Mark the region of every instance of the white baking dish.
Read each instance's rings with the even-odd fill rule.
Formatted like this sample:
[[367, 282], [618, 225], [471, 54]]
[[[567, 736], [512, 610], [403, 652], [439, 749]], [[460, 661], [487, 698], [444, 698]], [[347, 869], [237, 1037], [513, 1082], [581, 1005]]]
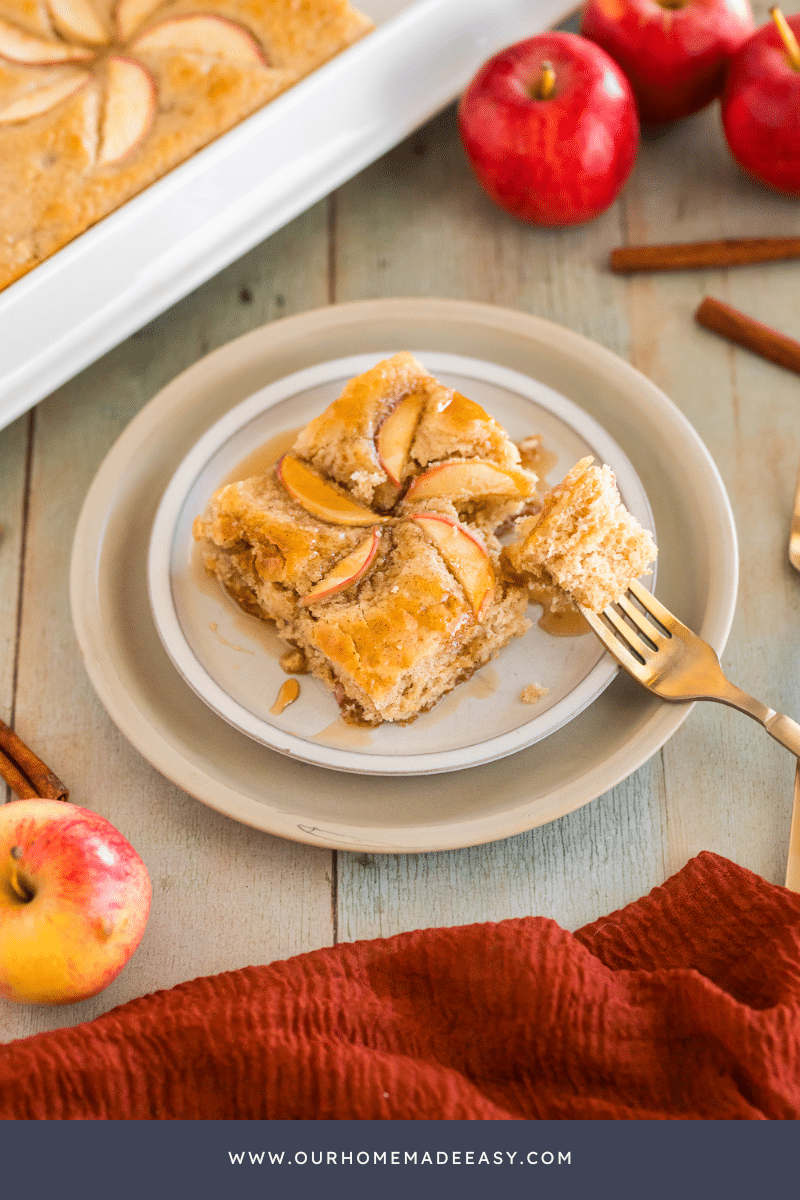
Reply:
[[503, 45], [553, 25], [576, 6], [570, 0], [354, 0], [377, 23], [375, 31], [141, 193], [0, 294], [0, 429], [67, 379], [385, 152], [453, 99], [482, 62]]

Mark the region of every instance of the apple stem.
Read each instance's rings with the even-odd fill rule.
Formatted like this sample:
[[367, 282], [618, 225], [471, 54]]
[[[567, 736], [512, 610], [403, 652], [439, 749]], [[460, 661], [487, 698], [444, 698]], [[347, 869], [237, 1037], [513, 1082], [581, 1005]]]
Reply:
[[774, 21], [787, 52], [790, 64], [794, 70], [800, 71], [800, 46], [794, 33], [780, 8], [776, 6], [770, 9], [770, 14]]
[[552, 97], [555, 89], [555, 83], [556, 79], [555, 72], [553, 65], [550, 61], [544, 61], [541, 65], [541, 73], [533, 92], [533, 97], [538, 100], [546, 100]]
[[32, 898], [30, 891], [26, 889], [19, 879], [18, 870], [16, 863], [21, 857], [23, 852], [21, 846], [13, 846], [10, 852], [12, 860], [12, 865], [10, 883], [13, 890], [19, 898], [28, 903]]

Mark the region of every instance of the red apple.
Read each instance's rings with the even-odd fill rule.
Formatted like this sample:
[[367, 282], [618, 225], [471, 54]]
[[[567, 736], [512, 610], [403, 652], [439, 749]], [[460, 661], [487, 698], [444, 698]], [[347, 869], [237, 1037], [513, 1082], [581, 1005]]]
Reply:
[[9, 802], [0, 808], [0, 997], [25, 1003], [60, 1004], [75, 1002], [94, 995], [110, 984], [135, 951], [146, 926], [151, 896], [150, 878], [140, 857], [123, 836], [103, 817], [69, 803], [42, 799]]
[[638, 145], [638, 122], [632, 93], [623, 73], [601, 48], [574, 33], [550, 32], [519, 42], [491, 58], [474, 77], [460, 103], [458, 118], [462, 141], [473, 170], [484, 189], [504, 209], [523, 220], [544, 225], [570, 225], [590, 220], [605, 210], [617, 197], [633, 166]]
[[731, 62], [722, 101], [723, 126], [729, 148], [740, 166], [761, 181], [785, 193], [800, 197], [800, 49], [796, 46], [800, 32], [800, 14], [786, 18], [774, 9], [775, 21], [764, 26], [740, 49]]
[[645, 122], [663, 122], [677, 119], [699, 110], [711, 102], [721, 91], [729, 58], [752, 33], [755, 21], [748, 0], [588, 0], [581, 23], [581, 33], [603, 47], [625, 72], [635, 94], [640, 118]]

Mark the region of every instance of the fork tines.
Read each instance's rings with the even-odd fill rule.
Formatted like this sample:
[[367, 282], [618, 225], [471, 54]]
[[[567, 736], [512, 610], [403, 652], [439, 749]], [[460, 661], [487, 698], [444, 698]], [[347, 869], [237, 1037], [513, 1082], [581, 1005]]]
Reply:
[[677, 619], [640, 584], [634, 580], [625, 594], [598, 614], [581, 607], [582, 614], [613, 656], [638, 679], [649, 675], [648, 662], [663, 644], [672, 638]]

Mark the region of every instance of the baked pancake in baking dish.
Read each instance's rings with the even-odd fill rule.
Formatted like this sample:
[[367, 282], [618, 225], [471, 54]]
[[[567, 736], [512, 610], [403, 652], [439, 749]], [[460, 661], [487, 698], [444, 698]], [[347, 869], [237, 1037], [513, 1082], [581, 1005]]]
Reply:
[[372, 22], [341, 0], [0, 0], [0, 289], [8, 285], [120, 205], [368, 32]]

